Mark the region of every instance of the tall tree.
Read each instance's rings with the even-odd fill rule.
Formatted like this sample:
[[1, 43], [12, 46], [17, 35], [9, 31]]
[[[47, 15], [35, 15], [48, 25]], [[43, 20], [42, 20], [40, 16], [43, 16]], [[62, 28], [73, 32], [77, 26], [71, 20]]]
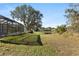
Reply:
[[29, 7], [29, 18], [27, 18], [31, 21], [28, 22], [28, 27], [29, 25], [28, 30], [33, 30], [40, 29], [42, 25], [42, 23], [41, 19], [43, 16], [40, 12], [40, 11], [32, 9], [33, 8]]
[[35, 30], [36, 27], [37, 29], [40, 28], [41, 28], [42, 23], [41, 19], [43, 16], [40, 12], [40, 11], [35, 10], [32, 6], [26, 5], [22, 5], [17, 7], [16, 6], [15, 10], [12, 10], [11, 13], [12, 18], [18, 20], [22, 21], [24, 23], [25, 31], [28, 30], [26, 31], [31, 31]]
[[66, 16], [68, 19], [68, 23], [70, 26], [72, 30], [79, 32], [79, 5], [77, 4], [71, 4], [71, 7], [64, 12], [66, 12]]

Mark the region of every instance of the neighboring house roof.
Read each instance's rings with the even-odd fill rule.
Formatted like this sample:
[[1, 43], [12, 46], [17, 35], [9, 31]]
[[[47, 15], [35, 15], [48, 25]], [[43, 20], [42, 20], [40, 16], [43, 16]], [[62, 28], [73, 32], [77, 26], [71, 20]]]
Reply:
[[51, 31], [51, 29], [49, 28], [45, 28], [44, 31]]

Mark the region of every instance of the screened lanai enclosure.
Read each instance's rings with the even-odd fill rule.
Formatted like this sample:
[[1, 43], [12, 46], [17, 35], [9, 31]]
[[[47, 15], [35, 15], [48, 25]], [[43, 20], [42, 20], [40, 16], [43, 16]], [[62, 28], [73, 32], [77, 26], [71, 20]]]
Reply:
[[16, 35], [20, 34], [24, 32], [24, 26], [20, 23], [8, 18], [1, 15], [0, 16], [0, 36], [15, 35]]

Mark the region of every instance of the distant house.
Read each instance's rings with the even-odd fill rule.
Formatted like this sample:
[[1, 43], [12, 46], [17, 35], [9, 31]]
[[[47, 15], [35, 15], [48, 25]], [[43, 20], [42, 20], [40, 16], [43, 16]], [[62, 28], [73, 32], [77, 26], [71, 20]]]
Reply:
[[17, 22], [13, 20], [8, 18], [1, 15], [0, 16], [0, 36], [13, 35], [19, 34], [23, 32], [24, 32], [24, 26], [20, 23]]
[[52, 33], [51, 28], [47, 27], [49, 28], [44, 28], [43, 30], [45, 34], [51, 34]]

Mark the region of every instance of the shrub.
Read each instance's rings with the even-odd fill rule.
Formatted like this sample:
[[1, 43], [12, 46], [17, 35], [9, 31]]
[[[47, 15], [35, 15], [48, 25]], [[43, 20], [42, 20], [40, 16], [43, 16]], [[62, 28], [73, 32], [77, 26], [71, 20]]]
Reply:
[[55, 30], [57, 33], [61, 34], [67, 31], [66, 25], [60, 25], [62, 26], [58, 26]]

